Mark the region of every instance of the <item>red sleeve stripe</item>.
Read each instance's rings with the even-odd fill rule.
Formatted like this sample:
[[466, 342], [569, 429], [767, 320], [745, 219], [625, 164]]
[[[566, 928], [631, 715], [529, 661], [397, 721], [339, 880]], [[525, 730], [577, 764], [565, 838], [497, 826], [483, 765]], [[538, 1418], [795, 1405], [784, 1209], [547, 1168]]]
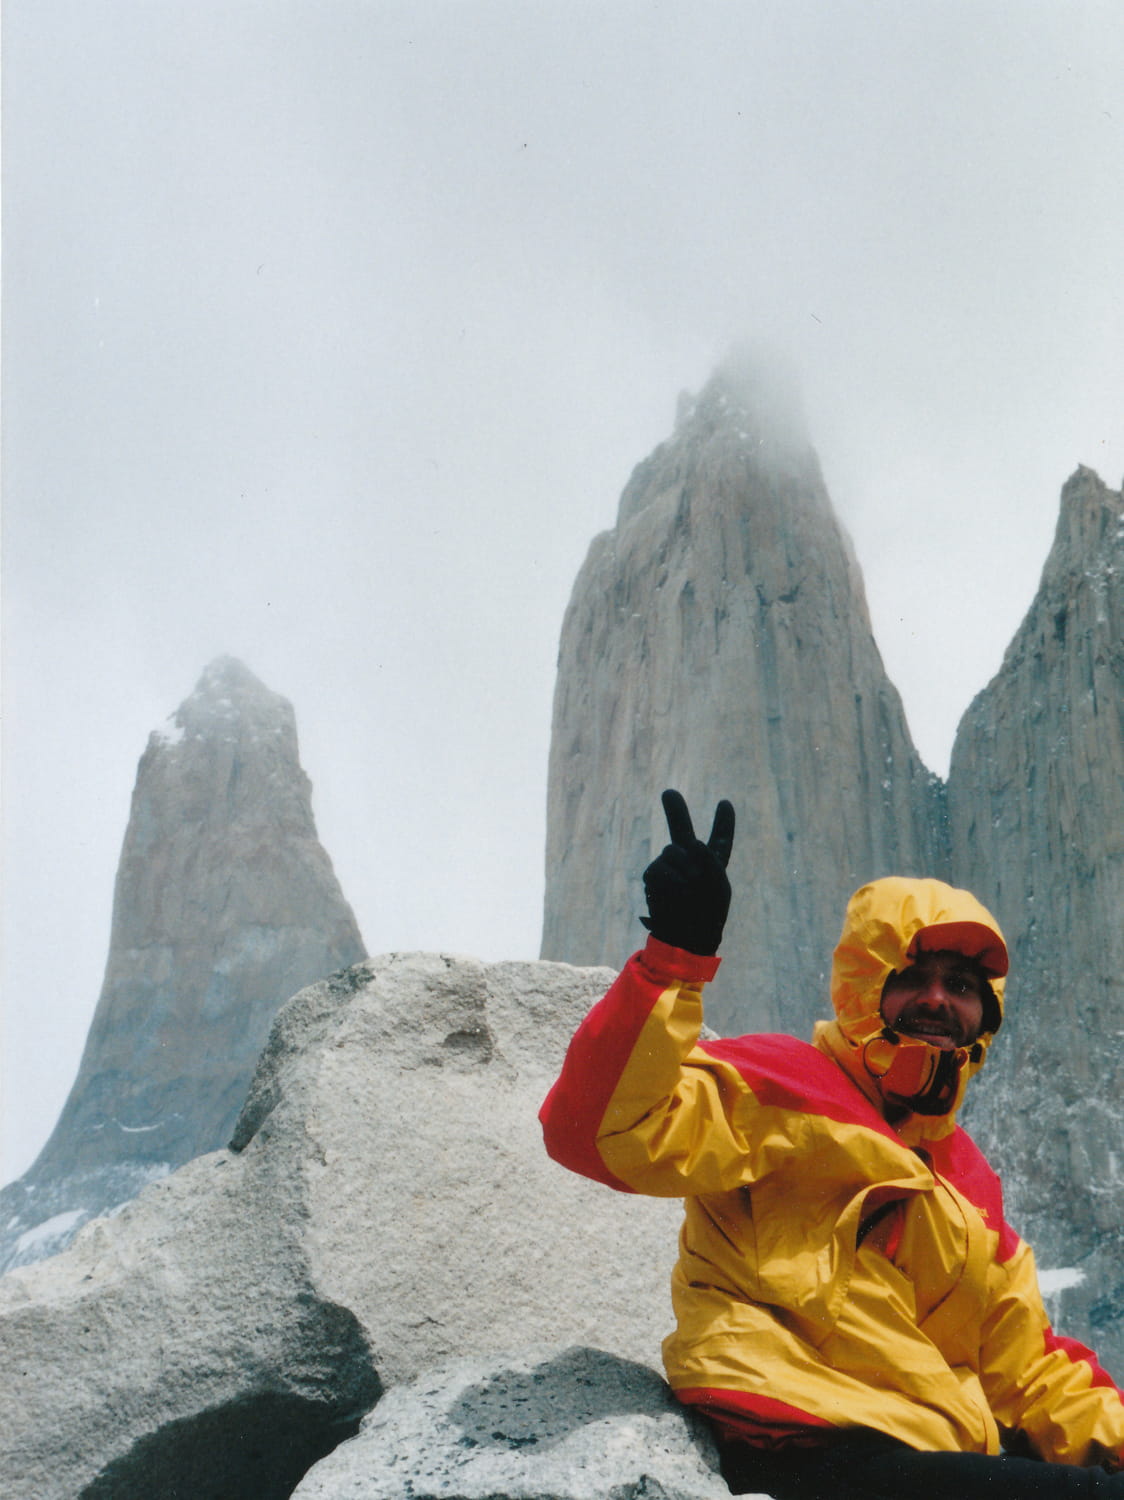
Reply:
[[1100, 1364], [1094, 1352], [1076, 1340], [1055, 1334], [1052, 1329], [1047, 1328], [1044, 1337], [1044, 1345], [1046, 1353], [1057, 1351], [1064, 1353], [1074, 1364], [1084, 1363], [1088, 1365], [1092, 1373], [1092, 1386], [1115, 1390], [1124, 1402], [1124, 1393], [1119, 1390], [1111, 1376]]
[[547, 1096], [539, 1115], [548, 1155], [569, 1169], [621, 1191], [633, 1191], [605, 1167], [596, 1144], [597, 1131], [650, 1012], [669, 987], [678, 981], [698, 984], [712, 977], [721, 961], [684, 952], [650, 937], [645, 950], [633, 955], [604, 998], [595, 1005], [572, 1039], [560, 1077]]
[[757, 1447], [769, 1449], [794, 1446], [820, 1446], [832, 1439], [837, 1430], [831, 1422], [771, 1397], [734, 1390], [701, 1387], [680, 1389], [673, 1391], [679, 1401], [696, 1409], [706, 1416], [724, 1439], [743, 1441]]
[[700, 1051], [735, 1068], [761, 1104], [819, 1116], [840, 1123], [857, 1125], [874, 1130], [891, 1139], [897, 1139], [891, 1127], [861, 1091], [832, 1059], [813, 1045], [784, 1034], [759, 1034], [700, 1043]]

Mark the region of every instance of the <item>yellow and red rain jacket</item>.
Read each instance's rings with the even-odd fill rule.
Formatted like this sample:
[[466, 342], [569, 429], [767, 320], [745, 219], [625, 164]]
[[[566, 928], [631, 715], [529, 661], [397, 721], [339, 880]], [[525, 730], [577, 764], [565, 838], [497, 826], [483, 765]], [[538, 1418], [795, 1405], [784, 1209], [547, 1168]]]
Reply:
[[[1088, 1348], [1053, 1333], [1043, 1310], [1032, 1252], [1004, 1220], [1000, 1180], [953, 1115], [888, 1124], [862, 1059], [865, 1040], [882, 1030], [879, 1003], [885, 978], [925, 947], [982, 953], [989, 943], [1006, 955], [997, 925], [970, 895], [935, 882], [889, 879], [863, 888], [851, 901], [833, 968], [834, 1021], [819, 1023], [813, 1044], [782, 1034], [700, 1041], [703, 987], [720, 964], [650, 939], [580, 1026], [541, 1113], [547, 1149], [564, 1166], [618, 1190], [685, 1199], [685, 1216], [671, 1288], [678, 1327], [662, 1345], [667, 1376], [679, 1399], [704, 1411], [724, 1434], [762, 1446], [830, 1441], [843, 1428], [872, 1427], [925, 1451], [999, 1452], [1001, 1436], [1019, 1434], [1039, 1456], [1052, 1461], [1117, 1467], [1124, 1452], [1124, 1397]], [[964, 1072], [981, 1066], [989, 1034]]]

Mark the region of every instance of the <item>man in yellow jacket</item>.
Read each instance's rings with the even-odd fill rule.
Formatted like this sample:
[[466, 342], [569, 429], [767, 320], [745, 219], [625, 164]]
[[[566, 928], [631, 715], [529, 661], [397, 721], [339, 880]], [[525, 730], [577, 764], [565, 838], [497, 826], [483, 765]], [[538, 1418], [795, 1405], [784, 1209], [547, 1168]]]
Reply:
[[733, 1492], [764, 1491], [780, 1500], [946, 1500], [1108, 1497], [1124, 1500], [1124, 1396], [1087, 1348], [1052, 1332], [1043, 1309], [1031, 1250], [1005, 1222], [999, 1178], [955, 1118], [968, 1080], [980, 1068], [1001, 1021], [1007, 950], [997, 922], [972, 895], [931, 879], [886, 878], [862, 887], [849, 902], [831, 973], [835, 1020], [818, 1023], [811, 1044], [778, 1034], [700, 1042], [703, 985], [713, 977], [731, 893], [725, 872], [734, 834], [734, 808], [720, 802], [709, 841], [697, 840], [682, 796], [664, 793], [671, 842], [644, 873], [650, 937], [578, 1030], [541, 1115], [548, 1150], [561, 1164], [616, 1189], [685, 1199], [685, 1219], [671, 1287], [678, 1328], [663, 1343], [667, 1376], [678, 1398], [710, 1418]]

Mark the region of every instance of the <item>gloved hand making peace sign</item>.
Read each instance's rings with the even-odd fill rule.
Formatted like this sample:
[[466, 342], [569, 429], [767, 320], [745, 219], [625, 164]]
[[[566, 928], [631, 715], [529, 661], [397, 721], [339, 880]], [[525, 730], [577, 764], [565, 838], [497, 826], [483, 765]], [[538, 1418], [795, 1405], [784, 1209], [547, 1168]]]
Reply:
[[701, 955], [714, 955], [719, 947], [732, 893], [726, 873], [734, 836], [735, 816], [733, 805], [727, 799], [718, 802], [710, 835], [706, 844], [696, 837], [685, 800], [678, 791], [670, 789], [661, 794], [671, 841], [644, 871], [643, 882], [650, 916], [639, 919], [659, 941]]

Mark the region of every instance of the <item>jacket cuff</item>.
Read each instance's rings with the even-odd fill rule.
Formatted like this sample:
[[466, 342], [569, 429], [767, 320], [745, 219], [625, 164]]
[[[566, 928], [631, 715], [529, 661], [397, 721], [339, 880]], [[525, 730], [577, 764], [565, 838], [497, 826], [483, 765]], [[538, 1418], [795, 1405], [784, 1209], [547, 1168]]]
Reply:
[[645, 947], [636, 956], [650, 974], [657, 980], [678, 980], [694, 983], [706, 982], [712, 980], [721, 963], [721, 957], [700, 955], [672, 946], [649, 934]]

